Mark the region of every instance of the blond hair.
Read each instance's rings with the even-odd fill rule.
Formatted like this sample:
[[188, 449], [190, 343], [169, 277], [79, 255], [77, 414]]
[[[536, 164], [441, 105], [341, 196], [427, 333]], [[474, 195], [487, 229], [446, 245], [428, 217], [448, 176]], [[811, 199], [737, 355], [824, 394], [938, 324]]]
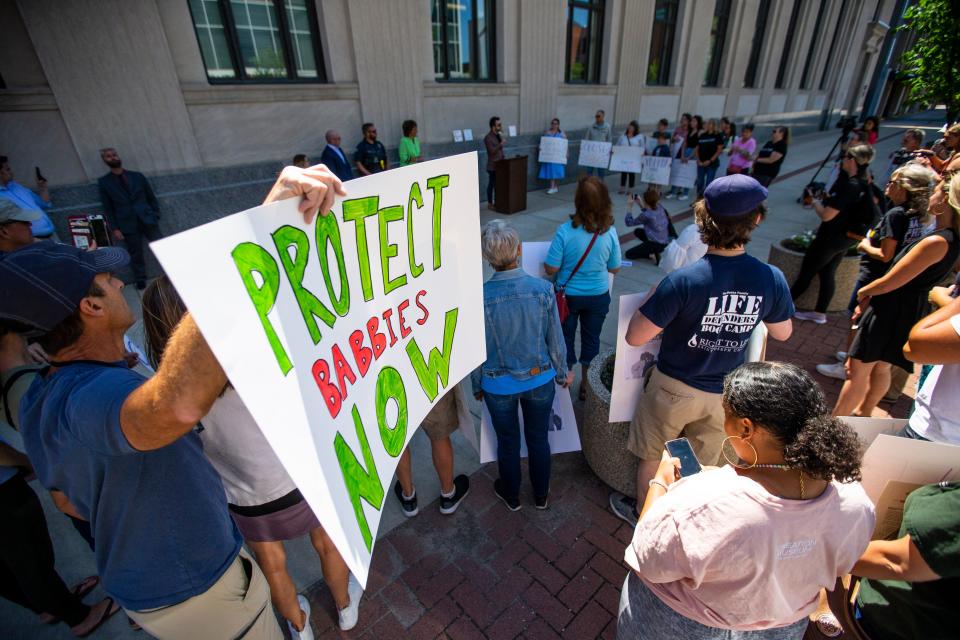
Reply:
[[921, 217], [921, 224], [926, 224], [932, 215], [928, 212], [929, 199], [936, 184], [937, 176], [931, 169], [917, 163], [908, 163], [899, 168], [892, 173], [890, 181], [895, 183], [907, 192], [907, 201], [903, 204], [907, 215]]

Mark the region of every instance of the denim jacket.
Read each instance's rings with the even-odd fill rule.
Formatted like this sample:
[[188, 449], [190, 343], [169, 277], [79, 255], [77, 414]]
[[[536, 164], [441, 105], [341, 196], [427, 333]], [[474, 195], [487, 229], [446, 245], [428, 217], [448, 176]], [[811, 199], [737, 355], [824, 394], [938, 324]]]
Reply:
[[480, 392], [482, 377], [494, 378], [509, 375], [519, 380], [527, 380], [553, 367], [558, 382], [565, 379], [567, 371], [565, 347], [552, 283], [532, 276], [518, 269], [496, 272], [483, 286], [487, 360], [470, 375], [474, 393]]

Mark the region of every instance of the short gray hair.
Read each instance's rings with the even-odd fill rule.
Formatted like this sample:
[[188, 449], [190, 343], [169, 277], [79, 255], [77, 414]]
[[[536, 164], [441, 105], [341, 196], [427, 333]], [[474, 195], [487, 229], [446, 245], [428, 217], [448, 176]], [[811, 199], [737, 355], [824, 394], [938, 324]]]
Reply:
[[859, 166], [864, 166], [868, 165], [872, 162], [875, 153], [873, 147], [867, 143], [849, 147], [848, 152]]
[[489, 222], [483, 227], [481, 235], [482, 253], [484, 259], [495, 269], [503, 269], [516, 261], [520, 240], [519, 234], [512, 226], [502, 219], [496, 219]]

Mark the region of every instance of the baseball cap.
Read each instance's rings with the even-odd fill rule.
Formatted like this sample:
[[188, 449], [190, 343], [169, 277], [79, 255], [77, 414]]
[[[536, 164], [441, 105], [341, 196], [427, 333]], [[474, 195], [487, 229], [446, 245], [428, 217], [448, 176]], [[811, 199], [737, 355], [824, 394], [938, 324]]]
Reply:
[[17, 221], [24, 222], [32, 222], [40, 219], [42, 216], [39, 211], [26, 209], [21, 208], [6, 198], [0, 198], [0, 224]]
[[49, 241], [41, 241], [9, 253], [0, 253], [0, 321], [7, 320], [44, 332], [48, 332], [73, 313], [88, 292], [95, 276], [100, 273], [108, 273], [129, 263], [129, 255], [124, 249], [112, 247], [86, 251], [73, 246]]
[[718, 178], [711, 182], [704, 191], [703, 197], [708, 211], [714, 217], [732, 217], [745, 214], [757, 208], [768, 196], [768, 190], [752, 177], [741, 174], [735, 174]]

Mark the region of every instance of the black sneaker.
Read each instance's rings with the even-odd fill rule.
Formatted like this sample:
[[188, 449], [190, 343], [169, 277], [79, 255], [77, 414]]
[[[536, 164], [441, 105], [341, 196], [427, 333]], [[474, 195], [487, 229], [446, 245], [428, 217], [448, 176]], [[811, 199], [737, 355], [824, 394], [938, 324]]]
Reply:
[[632, 526], [635, 527], [639, 518], [636, 499], [627, 496], [615, 491], [610, 494], [609, 502], [611, 510], [615, 515]]
[[498, 478], [494, 483], [494, 490], [495, 494], [506, 506], [511, 511], [518, 511], [522, 508], [517, 497], [511, 498], [506, 497], [503, 492], [502, 481]]
[[394, 492], [402, 507], [404, 515], [407, 517], [412, 517], [417, 515], [419, 510], [417, 504], [416, 490], [414, 488], [414, 495], [408, 499], [403, 496], [403, 491], [400, 482], [396, 481], [394, 489]]
[[445, 515], [453, 514], [457, 509], [462, 501], [469, 492], [469, 478], [465, 475], [459, 475], [454, 478], [454, 494], [450, 497], [441, 496], [440, 503], [440, 512]]
[[536, 509], [541, 510], [545, 510], [549, 508], [549, 494], [542, 497], [535, 497], [535, 505]]

